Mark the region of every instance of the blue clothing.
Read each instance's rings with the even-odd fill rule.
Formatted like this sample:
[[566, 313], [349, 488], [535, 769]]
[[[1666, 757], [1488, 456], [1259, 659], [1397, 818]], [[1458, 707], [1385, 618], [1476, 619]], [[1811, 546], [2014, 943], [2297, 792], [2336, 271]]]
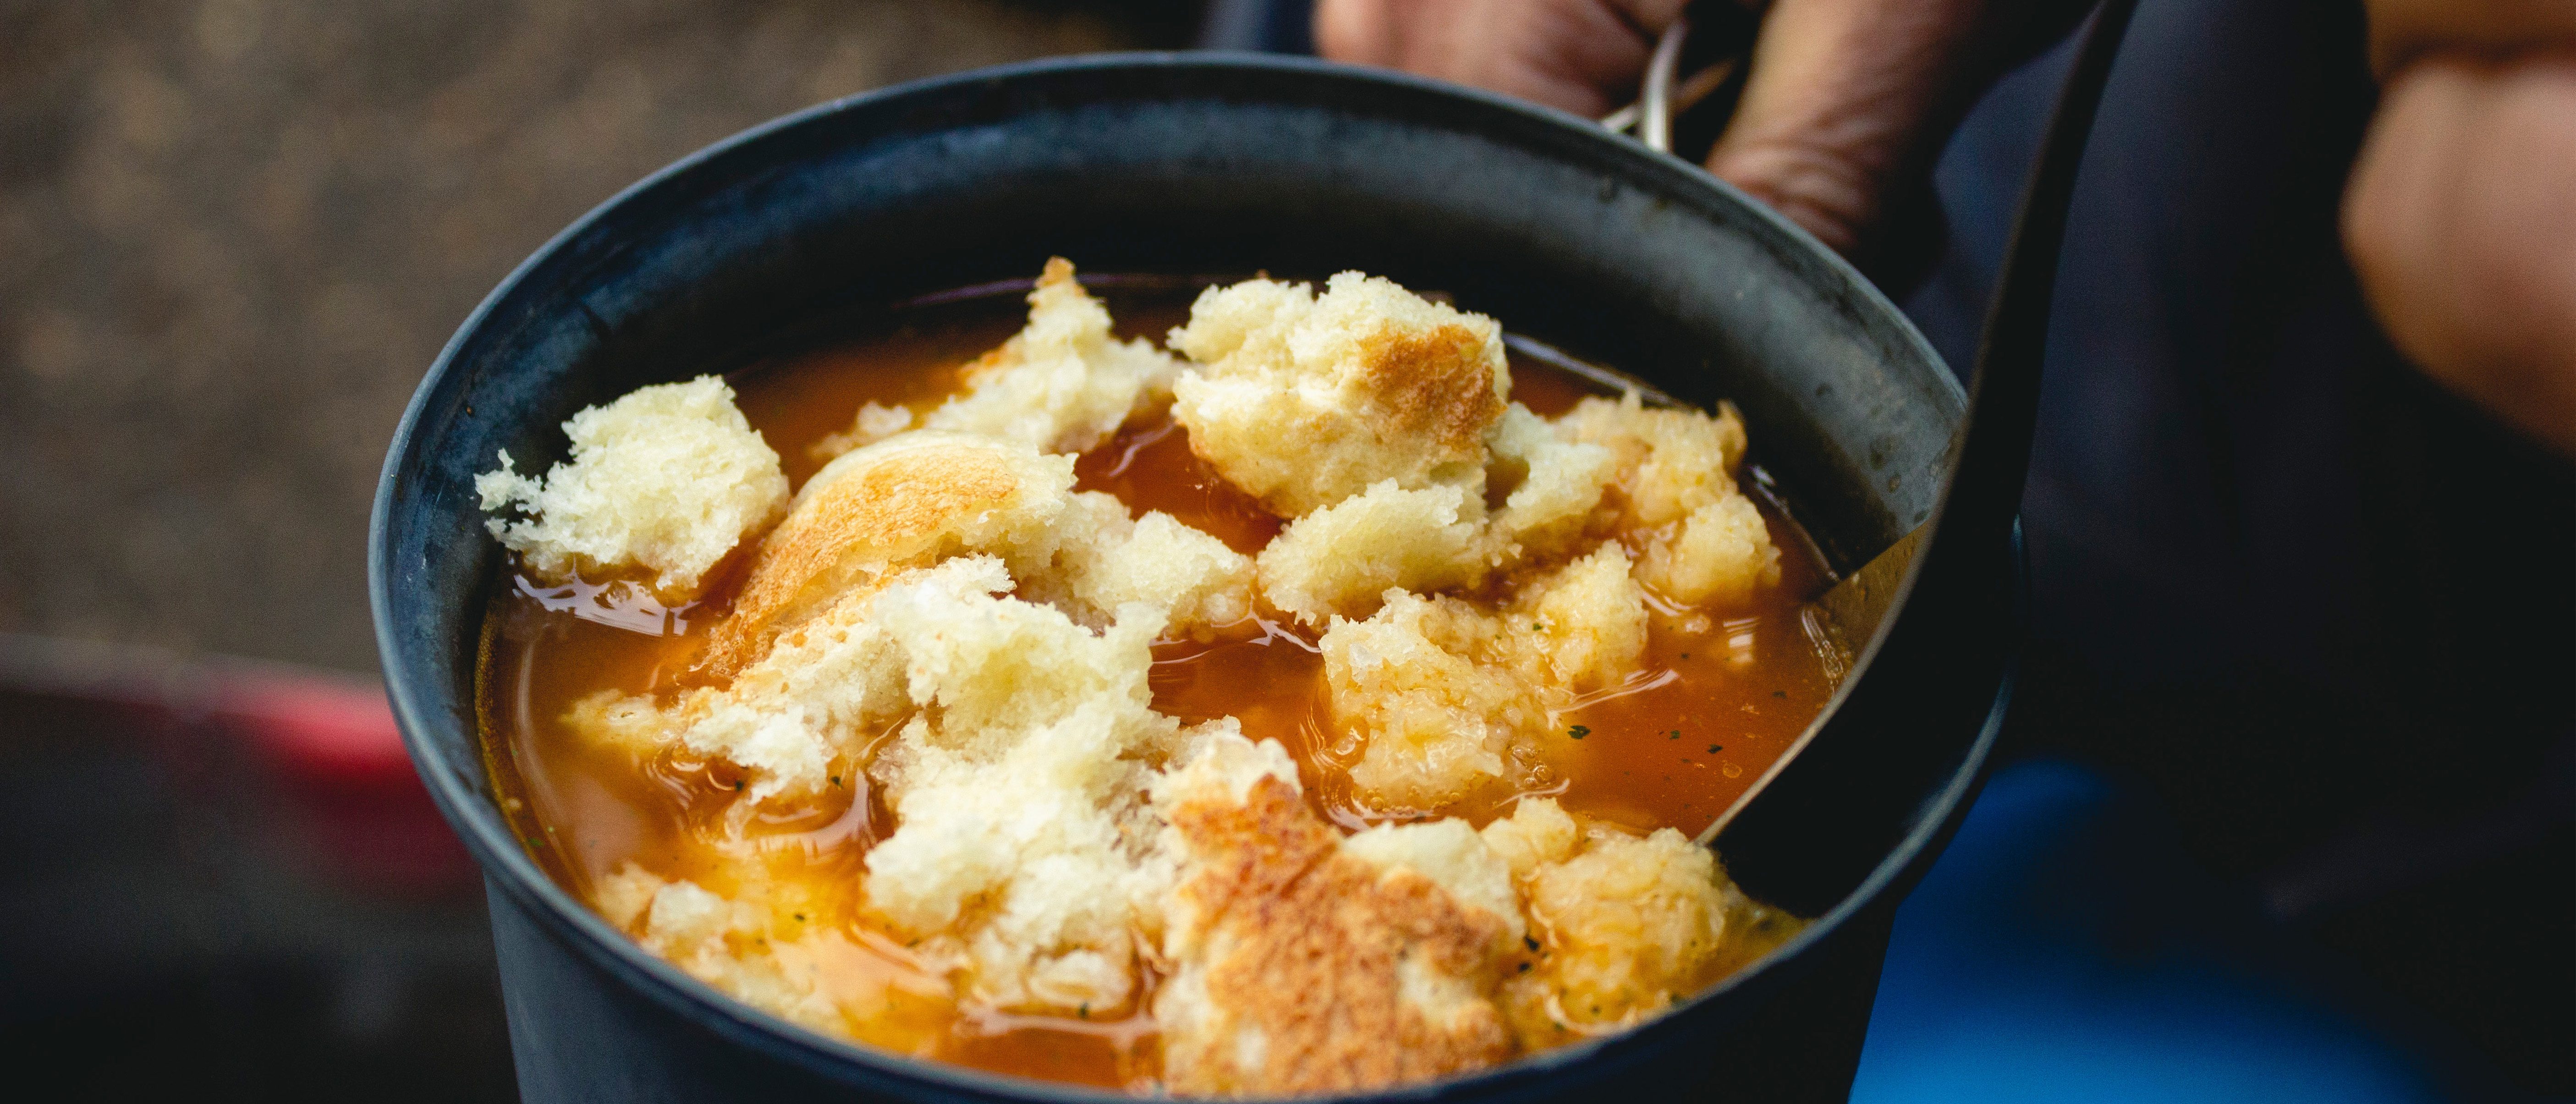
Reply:
[[2049, 1101], [2399, 1104], [2452, 1098], [2459, 1092], [2398, 1033], [2357, 1013], [2308, 951], [2262, 914], [2256, 901], [2191, 863], [2173, 842], [2173, 825], [2147, 797], [2064, 760], [2008, 766], [1993, 778], [1940, 861], [1900, 909], [1852, 1098], [1862, 1104]]

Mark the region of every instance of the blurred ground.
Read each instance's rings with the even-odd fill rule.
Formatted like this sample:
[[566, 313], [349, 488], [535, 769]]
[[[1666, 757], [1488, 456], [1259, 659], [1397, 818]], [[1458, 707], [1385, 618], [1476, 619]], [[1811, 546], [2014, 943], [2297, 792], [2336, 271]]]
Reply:
[[814, 102], [925, 75], [1045, 54], [1183, 44], [1196, 23], [1194, 3], [970, 0], [647, 0], [603, 5], [546, 0], [203, 0], [0, 0], [0, 629], [261, 656], [371, 672], [375, 665], [364, 592], [363, 530], [375, 476], [404, 402], [455, 325], [512, 266], [576, 216], [651, 170], [727, 134]]

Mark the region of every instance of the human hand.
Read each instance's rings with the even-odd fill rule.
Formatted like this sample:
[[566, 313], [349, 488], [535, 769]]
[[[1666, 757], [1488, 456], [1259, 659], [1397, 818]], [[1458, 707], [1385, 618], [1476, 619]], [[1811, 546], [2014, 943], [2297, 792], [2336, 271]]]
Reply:
[[[1841, 252], [1865, 260], [1880, 241], [1889, 208], [1927, 186], [1932, 160], [1974, 96], [2032, 36], [1998, 32], [2033, 25], [2033, 16], [2074, 6], [2052, 0], [1745, 0], [1765, 17], [1736, 116], [1707, 159], [1710, 170], [1768, 203]], [[1655, 40], [1684, 7], [1684, 0], [1320, 0], [1315, 21], [1318, 46], [1328, 58], [1400, 68], [1510, 94], [1591, 117], [1632, 99]]]
[[2398, 348], [2435, 379], [2566, 455], [2576, 455], [2576, 3], [2521, 0], [2369, 0], [2373, 60], [2385, 81], [2380, 109], [2348, 185], [2342, 217], [2346, 244], [2364, 292]]

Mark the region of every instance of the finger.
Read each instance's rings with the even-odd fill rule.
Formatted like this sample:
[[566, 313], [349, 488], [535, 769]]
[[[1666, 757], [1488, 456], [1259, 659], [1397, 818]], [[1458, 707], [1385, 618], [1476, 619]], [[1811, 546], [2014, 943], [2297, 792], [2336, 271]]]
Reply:
[[1396, 68], [1488, 89], [1588, 116], [1598, 116], [1632, 96], [1656, 35], [1676, 17], [1684, 0], [1321, 0], [1316, 9], [1315, 32], [1320, 53], [1332, 59]]
[[2483, 54], [2502, 54], [2544, 43], [2576, 43], [2576, 0], [2368, 0], [2367, 9], [2373, 66], [2385, 78], [2418, 56], [2436, 49]]
[[1965, 105], [1968, 92], [1988, 78], [1994, 51], [1977, 41], [1978, 25], [1990, 6], [1983, 0], [1776, 0], [1765, 18], [1737, 114], [1707, 160], [1711, 171], [1761, 198], [1835, 248], [1851, 254], [1877, 225], [1893, 189], [1917, 185]]
[[2576, 456], [2576, 186], [2576, 55], [2559, 53], [2498, 63], [2454, 55], [2432, 55], [2407, 67], [2391, 79], [2347, 191], [2343, 217], [2346, 246], [2364, 291], [2395, 345], [2430, 376], [2560, 450]]

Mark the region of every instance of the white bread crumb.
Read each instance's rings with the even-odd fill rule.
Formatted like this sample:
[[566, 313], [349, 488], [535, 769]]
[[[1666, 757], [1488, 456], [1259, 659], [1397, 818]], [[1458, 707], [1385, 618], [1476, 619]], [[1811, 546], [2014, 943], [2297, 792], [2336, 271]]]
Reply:
[[827, 461], [914, 427], [916, 416], [912, 410], [901, 406], [889, 407], [870, 401], [862, 404], [856, 415], [852, 428], [846, 431], [827, 435], [809, 449], [809, 454], [818, 460]]
[[1018, 566], [1024, 596], [1053, 605], [1087, 625], [1104, 626], [1123, 604], [1145, 604], [1163, 612], [1170, 632], [1177, 633], [1239, 621], [1249, 614], [1254, 562], [1213, 537], [1156, 510], [1130, 521], [1126, 506], [1113, 496], [1099, 491], [1073, 494], [1056, 527], [1061, 537], [1050, 563]]
[[1515, 983], [1516, 1009], [1523, 1033], [1545, 1038], [1561, 1023], [1583, 1033], [1631, 1023], [1699, 989], [1725, 938], [1725, 905], [1714, 855], [1666, 827], [1644, 838], [1601, 832], [1574, 856], [1538, 869], [1526, 882], [1532, 925], [1548, 934], [1546, 952], [1538, 968]]
[[1504, 860], [1515, 878], [1530, 878], [1544, 865], [1562, 862], [1583, 842], [1582, 829], [1552, 797], [1525, 797], [1516, 803], [1511, 816], [1494, 819], [1479, 833], [1491, 851]]
[[1481, 494], [1486, 432], [1501, 415], [1510, 384], [1499, 328], [1492, 319], [1426, 301], [1387, 280], [1345, 272], [1332, 278], [1320, 299], [1306, 286], [1258, 279], [1204, 291], [1193, 305], [1190, 323], [1171, 332], [1171, 345], [1197, 362], [1173, 383], [1174, 417], [1189, 431], [1192, 450], [1227, 479], [1284, 517], [1295, 518], [1341, 501], [1389, 478], [1406, 490], [1453, 484]]
[[[597, 885], [593, 902], [608, 920], [633, 935], [645, 949], [742, 1002], [811, 1030], [851, 1036], [899, 1051], [915, 1051], [944, 1026], [952, 1006], [919, 965], [827, 970], [822, 963], [851, 963], [855, 949], [840, 931], [806, 924], [803, 917], [816, 908], [810, 896], [766, 870], [732, 878], [731, 897], [689, 880], [665, 880], [630, 862]], [[879, 947], [876, 956], [903, 958], [899, 950]]]
[[1153, 782], [1150, 795], [1155, 808], [1166, 817], [1178, 806], [1192, 801], [1231, 805], [1242, 803], [1251, 786], [1264, 777], [1276, 778], [1295, 792], [1303, 792], [1294, 761], [1277, 739], [1265, 739], [1256, 743], [1243, 736], [1233, 718], [1225, 718], [1204, 734]]
[[970, 370], [969, 391], [932, 411], [923, 422], [927, 428], [976, 434], [1026, 445], [1048, 453], [1079, 453], [1109, 439], [1131, 416], [1167, 402], [1178, 362], [1146, 341], [1116, 341], [1109, 312], [1077, 282], [1072, 264], [1060, 257], [1050, 259], [1028, 299], [1031, 309], [1026, 327]]
[[1684, 604], [1741, 605], [1759, 588], [1778, 584], [1781, 559], [1756, 506], [1740, 492], [1695, 509], [1684, 521], [1678, 535], [1650, 544], [1638, 571], [1642, 580], [1667, 596]]
[[729, 385], [715, 376], [702, 376], [687, 382], [643, 387], [604, 406], [587, 407], [562, 425], [571, 440], [569, 458], [541, 477], [521, 476], [504, 450], [499, 469], [476, 476], [475, 485], [484, 512], [511, 510], [530, 515], [524, 520], [489, 519], [486, 527], [535, 574], [555, 583], [583, 574], [643, 574], [666, 603], [693, 599], [711, 570], [748, 534], [774, 521], [786, 504], [789, 489], [777, 456], [738, 411]]
[[[1638, 668], [1647, 640], [1647, 609], [1625, 554], [1617, 545], [1605, 543], [1588, 555], [1522, 586], [1507, 609], [1508, 627], [1496, 634], [1507, 662], [1525, 678], [1550, 687], [1581, 691], [1613, 684]], [[1525, 621], [1530, 632], [1517, 632]]]
[[1516, 747], [1532, 746], [1550, 731], [1549, 709], [1565, 706], [1579, 692], [1613, 682], [1635, 668], [1646, 641], [1646, 609], [1622, 551], [1606, 544], [1591, 555], [1525, 584], [1504, 608], [1491, 614], [1459, 600], [1388, 590], [1381, 610], [1362, 622], [1335, 618], [1319, 643], [1335, 722], [1368, 740], [1350, 779], [1362, 794], [1395, 808], [1429, 809], [1464, 796], [1480, 785], [1510, 776]]
[[1178, 743], [1178, 723], [1151, 710], [1146, 678], [1162, 615], [1151, 607], [1130, 603], [1105, 634], [1095, 635], [1056, 610], [1011, 598], [897, 588], [878, 598], [875, 621], [907, 656], [908, 695], [923, 711], [880, 751], [875, 769], [900, 826], [866, 855], [869, 902], [900, 934], [954, 936], [965, 959], [961, 984], [972, 999], [1002, 1008], [1111, 1011], [1128, 1001], [1135, 989], [1134, 932], [1140, 907], [1159, 896], [1168, 867], [1150, 861], [1154, 835], [1143, 811], [1151, 761]]
[[1630, 524], [1651, 527], [1676, 522], [1700, 506], [1718, 500], [1735, 489], [1733, 476], [1746, 444], [1740, 416], [1731, 405], [1723, 405], [1715, 416], [1696, 410], [1644, 407], [1638, 393], [1630, 392], [1617, 401], [1595, 396], [1583, 399], [1559, 421], [1575, 440], [1604, 446], [1616, 456]]
[[1375, 611], [1388, 587], [1423, 593], [1479, 584], [1488, 567], [1479, 521], [1483, 503], [1453, 485], [1406, 491], [1391, 478], [1337, 504], [1321, 508], [1289, 524], [1257, 557], [1262, 594], [1273, 606], [1311, 626], [1333, 616], [1364, 617]]

